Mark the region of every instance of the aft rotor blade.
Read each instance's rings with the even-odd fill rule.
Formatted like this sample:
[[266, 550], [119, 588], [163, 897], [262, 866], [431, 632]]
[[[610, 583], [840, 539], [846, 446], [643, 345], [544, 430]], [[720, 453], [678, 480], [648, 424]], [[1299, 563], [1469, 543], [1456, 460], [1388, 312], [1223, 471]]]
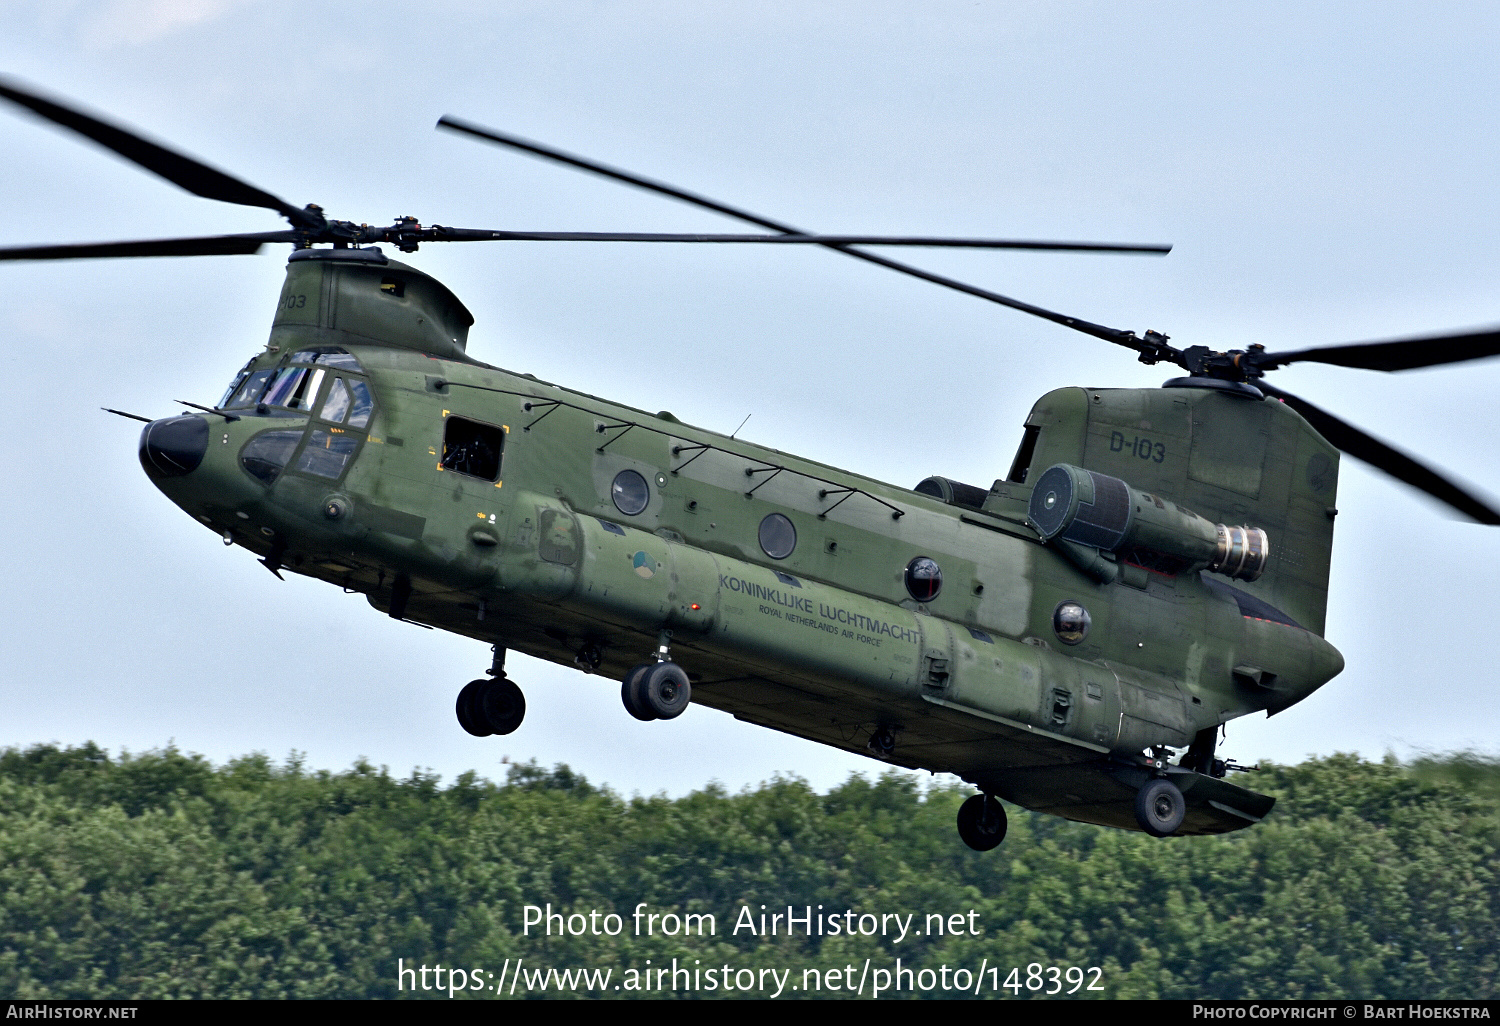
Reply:
[[1427, 336], [1381, 342], [1361, 343], [1267, 354], [1255, 362], [1265, 370], [1295, 362], [1317, 362], [1347, 367], [1392, 372], [1485, 358], [1500, 355], [1500, 330], [1491, 329], [1481, 332]]
[[267, 243], [296, 242], [299, 234], [290, 231], [188, 238], [0, 248], [0, 261], [219, 255], [255, 254]]
[[937, 237], [852, 235], [659, 233], [490, 231], [469, 229], [448, 229], [449, 235], [437, 236], [446, 241], [544, 241], [775, 244], [813, 244], [833, 247], [855, 245], [1080, 251], [1129, 252], [1164, 252], [1170, 247], [1106, 243], [1064, 242], [1037, 240], [1009, 240]]
[[21, 88], [11, 80], [0, 78], [0, 96], [30, 110], [45, 119], [79, 133], [136, 164], [199, 196], [231, 203], [273, 209], [300, 226], [306, 219], [304, 212], [279, 198], [185, 155], [149, 141], [131, 131], [105, 122]]
[[1428, 466], [1299, 397], [1258, 381], [1255, 386], [1268, 395], [1281, 400], [1298, 412], [1329, 442], [1342, 451], [1440, 500], [1466, 516], [1482, 524], [1500, 525], [1500, 514], [1486, 502]]
[[[447, 116], [439, 120], [438, 127], [457, 131], [677, 199], [791, 236], [809, 234], [789, 225], [656, 181], [514, 136]], [[1052, 311], [870, 253], [833, 243], [821, 243], [847, 255], [1005, 306], [1141, 352], [1145, 349], [1144, 343], [1132, 332], [1100, 325]]]

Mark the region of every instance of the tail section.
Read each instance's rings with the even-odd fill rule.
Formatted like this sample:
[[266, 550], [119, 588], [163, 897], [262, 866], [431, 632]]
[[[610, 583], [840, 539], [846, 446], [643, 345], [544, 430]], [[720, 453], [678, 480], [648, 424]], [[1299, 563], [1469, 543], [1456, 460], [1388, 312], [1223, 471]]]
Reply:
[[1124, 480], [1137, 492], [1173, 503], [1214, 524], [1263, 530], [1270, 543], [1263, 571], [1255, 581], [1236, 581], [1235, 587], [1320, 635], [1324, 630], [1340, 453], [1286, 404], [1221, 388], [1179, 387], [1155, 389], [1058, 389], [1038, 400], [1026, 422], [1026, 433], [1007, 482], [999, 482], [988, 504], [1013, 511], [1044, 471], [1057, 464], [1067, 464]]

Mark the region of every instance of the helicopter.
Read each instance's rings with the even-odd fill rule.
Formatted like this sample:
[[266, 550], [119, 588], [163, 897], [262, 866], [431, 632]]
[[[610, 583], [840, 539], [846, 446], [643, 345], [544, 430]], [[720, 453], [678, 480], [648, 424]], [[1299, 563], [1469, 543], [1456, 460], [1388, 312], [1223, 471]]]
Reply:
[[[729, 236], [514, 232], [424, 226], [409, 217], [383, 228], [328, 219], [315, 205], [301, 208], [132, 133], [4, 81], [0, 95], [202, 196], [277, 211], [292, 227], [258, 234], [0, 249], [0, 259], [31, 260], [252, 253], [273, 242], [294, 246], [267, 347], [243, 366], [218, 404], [145, 424], [140, 462], [159, 490], [230, 544], [253, 551], [270, 572], [304, 574], [363, 594], [380, 613], [494, 644], [489, 673], [458, 690], [458, 725], [473, 736], [512, 733], [525, 719], [525, 694], [505, 674], [504, 653], [513, 650], [618, 680], [623, 707], [638, 720], [673, 719], [693, 700], [740, 718], [898, 765], [957, 774], [981, 791], [961, 807], [958, 833], [974, 849], [997, 847], [1007, 830], [1000, 799], [1077, 820], [1165, 835], [1233, 831], [1264, 819], [1273, 800], [1228, 782], [1217, 731], [1233, 717], [1289, 708], [1339, 673], [1343, 657], [1322, 638], [1340, 453], [1361, 458], [1483, 523], [1500, 523], [1494, 509], [1442, 475], [1304, 400], [1264, 383], [1265, 373], [1298, 360], [1399, 371], [1500, 353], [1500, 333], [1484, 332], [1283, 352], [1176, 349], [1164, 334], [1121, 331], [1040, 308], [851, 247], [865, 244], [1163, 252], [1166, 247], [810, 234], [670, 186], [448, 117], [439, 126], [735, 216], [773, 234]], [[1028, 313], [1186, 370], [1161, 389], [1058, 389], [1034, 406], [1008, 474], [986, 489], [936, 476], [904, 489], [480, 363], [466, 352], [472, 315], [441, 282], [383, 253], [443, 241], [606, 241], [819, 245]]]

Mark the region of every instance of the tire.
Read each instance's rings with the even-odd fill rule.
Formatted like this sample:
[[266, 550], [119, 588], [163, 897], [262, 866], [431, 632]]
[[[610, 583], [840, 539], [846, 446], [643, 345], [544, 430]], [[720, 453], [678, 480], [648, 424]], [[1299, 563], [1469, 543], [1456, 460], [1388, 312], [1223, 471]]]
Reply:
[[1008, 827], [1008, 819], [1003, 807], [998, 801], [989, 795], [980, 794], [972, 796], [963, 803], [958, 813], [957, 824], [959, 835], [966, 845], [977, 851], [989, 851], [998, 846], [1005, 838]]
[[469, 734], [476, 737], [486, 737], [493, 733], [485, 724], [478, 700], [482, 690], [491, 682], [481, 679], [469, 682], [458, 694], [455, 705], [455, 711], [461, 727]]
[[478, 701], [474, 704], [480, 713], [480, 722], [489, 728], [490, 732], [497, 735], [504, 735], [514, 732], [522, 723], [526, 710], [524, 694], [518, 686], [507, 678], [499, 677], [486, 682], [486, 686], [478, 692]]
[[680, 666], [672, 662], [662, 662], [649, 667], [638, 685], [639, 692], [643, 694], [645, 706], [659, 719], [673, 719], [682, 713], [688, 706], [691, 696], [691, 686], [686, 673]]
[[1147, 833], [1157, 837], [1171, 836], [1183, 823], [1186, 811], [1185, 800], [1180, 790], [1169, 779], [1156, 778], [1147, 782], [1137, 793], [1135, 804], [1135, 812], [1138, 824]]
[[648, 706], [641, 685], [647, 672], [651, 669], [651, 665], [641, 664], [628, 671], [622, 682], [621, 695], [624, 706], [631, 716], [642, 721], [650, 721], [657, 718]]

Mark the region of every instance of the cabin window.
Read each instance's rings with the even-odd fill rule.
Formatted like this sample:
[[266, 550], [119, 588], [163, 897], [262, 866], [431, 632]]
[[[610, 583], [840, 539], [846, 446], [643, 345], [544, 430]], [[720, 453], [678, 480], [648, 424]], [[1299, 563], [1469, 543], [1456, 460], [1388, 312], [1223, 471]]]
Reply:
[[783, 559], [790, 555], [795, 548], [797, 539], [795, 527], [787, 517], [779, 513], [773, 513], [766, 516], [760, 523], [758, 535], [760, 545], [766, 555], [774, 559]]
[[929, 557], [919, 556], [909, 563], [905, 572], [905, 585], [911, 597], [920, 603], [926, 603], [935, 599], [941, 590], [942, 580], [942, 573], [938, 564]]
[[1085, 638], [1091, 625], [1091, 618], [1086, 608], [1079, 603], [1065, 600], [1056, 607], [1053, 618], [1054, 630], [1059, 640], [1068, 645], [1079, 645]]
[[611, 497], [614, 504], [622, 513], [632, 516], [637, 515], [645, 510], [650, 500], [649, 488], [643, 476], [634, 470], [627, 469], [619, 472], [615, 477], [611, 486]]
[[[498, 480], [504, 443], [504, 431], [500, 428], [455, 416], [446, 418], [441, 465], [443, 469], [490, 481]], [[351, 391], [355, 394], [354, 411], [349, 420], [351, 426], [363, 426], [369, 415], [368, 389], [363, 382], [351, 381]], [[364, 411], [362, 415], [358, 393], [360, 389], [364, 389]]]
[[241, 451], [240, 459], [243, 469], [252, 476], [268, 485], [273, 483], [286, 465], [301, 439], [303, 434], [301, 430], [282, 430], [264, 432], [253, 437]]

